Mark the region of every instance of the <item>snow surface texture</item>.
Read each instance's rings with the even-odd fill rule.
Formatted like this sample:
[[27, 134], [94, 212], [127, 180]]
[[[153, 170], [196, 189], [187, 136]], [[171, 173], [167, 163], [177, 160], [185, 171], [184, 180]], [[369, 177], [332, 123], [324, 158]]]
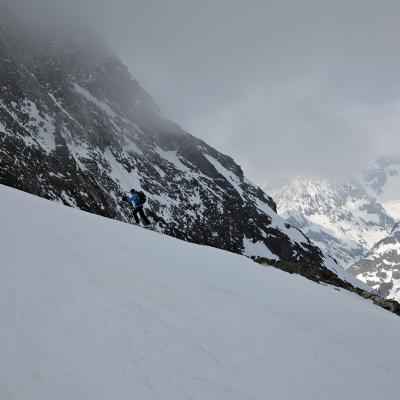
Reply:
[[0, 398], [24, 400], [116, 399], [120, 400], [189, 399], [280, 399], [331, 399], [372, 400], [397, 397], [400, 372], [400, 349], [387, 343], [396, 343], [400, 334], [400, 318], [351, 293], [313, 283], [301, 277], [259, 265], [244, 257], [213, 248], [200, 246], [50, 202], [0, 185], [0, 241], [1, 245], [0, 294], [1, 329], [0, 334]]
[[325, 179], [307, 178], [296, 178], [296, 179], [281, 181], [265, 185], [264, 189], [272, 196], [277, 203], [278, 213], [289, 223], [300, 228], [314, 243], [322, 249], [325, 254], [329, 254], [345, 267], [349, 266], [359, 259], [376, 243], [390, 233], [395, 222], [375, 197], [369, 195], [363, 185], [354, 179], [346, 183], [339, 183]]

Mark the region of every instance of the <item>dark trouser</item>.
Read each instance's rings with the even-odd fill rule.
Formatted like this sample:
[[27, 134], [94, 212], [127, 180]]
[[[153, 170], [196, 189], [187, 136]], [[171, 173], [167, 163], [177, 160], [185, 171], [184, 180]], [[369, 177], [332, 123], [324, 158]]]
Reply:
[[137, 224], [139, 224], [139, 218], [137, 214], [139, 214], [141, 218], [144, 225], [149, 225], [150, 223], [150, 222], [146, 216], [142, 207], [138, 208], [135, 208], [133, 212], [134, 217]]

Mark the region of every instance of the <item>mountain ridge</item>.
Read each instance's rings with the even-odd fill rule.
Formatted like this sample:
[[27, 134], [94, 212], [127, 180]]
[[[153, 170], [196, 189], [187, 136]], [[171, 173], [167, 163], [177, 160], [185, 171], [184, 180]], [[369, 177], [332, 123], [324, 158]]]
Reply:
[[232, 159], [191, 135], [162, 115], [152, 99], [132, 77], [127, 69], [109, 49], [96, 46], [88, 51], [84, 42], [78, 44], [69, 38], [63, 41], [56, 37], [16, 36], [8, 24], [2, 24], [0, 31], [0, 78], [3, 84], [0, 89], [0, 183], [4, 184], [87, 211], [127, 222], [133, 221], [130, 209], [119, 202], [121, 194], [133, 187], [144, 190], [148, 196], [148, 208], [154, 229], [181, 239], [212, 246], [241, 254], [324, 265], [325, 257], [302, 232], [286, 223], [277, 215], [275, 202], [259, 188], [254, 186], [245, 178], [242, 170]]
[[390, 234], [374, 245], [365, 255], [347, 270], [359, 279], [368, 284], [378, 292], [382, 296], [400, 302], [400, 222], [397, 222]]
[[278, 212], [288, 223], [299, 227], [317, 245], [327, 254], [331, 255], [342, 265], [346, 267], [351, 265], [360, 258], [377, 242], [387, 235], [391, 230], [395, 222], [383, 207], [378, 200], [370, 195], [361, 182], [353, 178], [345, 183], [320, 178], [304, 177], [300, 177], [266, 184], [262, 187], [272, 195], [277, 202]]

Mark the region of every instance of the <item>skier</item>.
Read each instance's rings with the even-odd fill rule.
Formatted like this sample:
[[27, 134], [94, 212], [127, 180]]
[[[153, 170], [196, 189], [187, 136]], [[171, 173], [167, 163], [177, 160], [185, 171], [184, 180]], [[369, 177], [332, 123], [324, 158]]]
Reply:
[[134, 209], [133, 213], [136, 223], [139, 224], [139, 218], [137, 214], [139, 214], [141, 218], [144, 225], [149, 225], [150, 223], [144, 212], [143, 208], [146, 201], [146, 195], [141, 191], [136, 191], [135, 189], [131, 189], [130, 193], [131, 195], [130, 197], [126, 196], [123, 196], [122, 200], [129, 202], [133, 205]]

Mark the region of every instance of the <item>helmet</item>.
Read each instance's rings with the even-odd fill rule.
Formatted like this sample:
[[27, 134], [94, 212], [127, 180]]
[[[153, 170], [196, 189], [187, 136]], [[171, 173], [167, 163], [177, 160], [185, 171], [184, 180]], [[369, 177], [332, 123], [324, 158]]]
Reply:
[[130, 192], [132, 194], [136, 193], [136, 190], [135, 189], [131, 189]]

